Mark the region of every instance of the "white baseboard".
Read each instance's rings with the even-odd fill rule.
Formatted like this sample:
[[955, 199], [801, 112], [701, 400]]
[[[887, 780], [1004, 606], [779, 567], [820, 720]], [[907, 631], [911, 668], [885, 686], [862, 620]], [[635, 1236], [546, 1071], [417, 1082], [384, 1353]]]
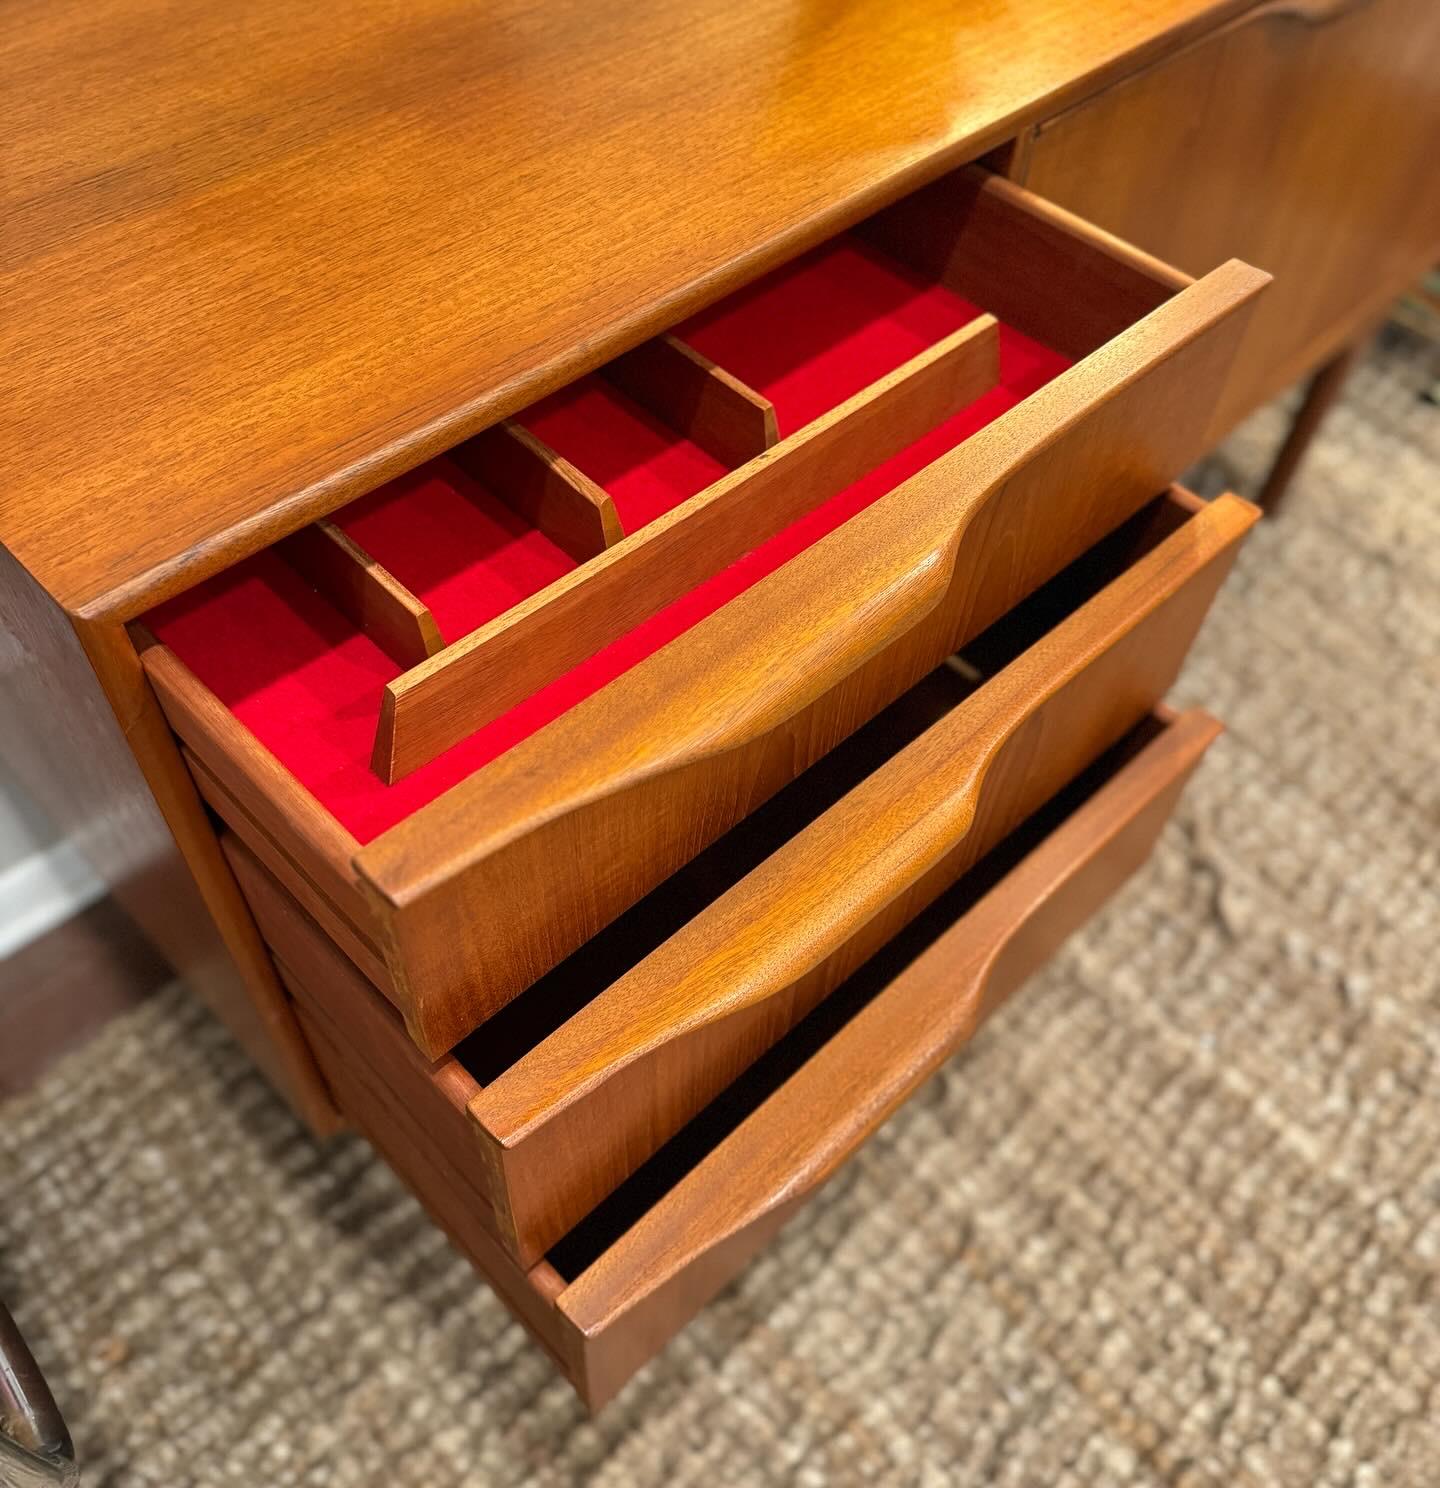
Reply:
[[0, 873], [0, 960], [11, 955], [102, 897], [106, 887], [71, 843], [63, 841], [29, 856]]

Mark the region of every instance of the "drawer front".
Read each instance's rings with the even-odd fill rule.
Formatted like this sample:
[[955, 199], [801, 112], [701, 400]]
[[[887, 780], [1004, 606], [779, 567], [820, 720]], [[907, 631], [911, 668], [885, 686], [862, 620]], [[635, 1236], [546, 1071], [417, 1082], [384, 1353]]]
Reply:
[[556, 1301], [566, 1319], [586, 1341], [586, 1385], [592, 1402], [607, 1398], [733, 1276], [813, 1193], [955, 1050], [969, 1040], [987, 1015], [1058, 949], [1147, 857], [1191, 770], [1218, 730], [1212, 719], [1186, 714], [964, 914], [694, 1168], [573, 1280]]
[[[298, 745], [295, 721], [322, 691], [315, 651], [334, 628], [379, 612], [390, 649], [410, 657], [433, 642], [403, 594], [366, 607], [344, 599], [284, 640], [284, 601], [311, 610], [327, 571], [301, 553], [266, 600], [260, 663], [237, 664], [234, 643], [248, 644], [245, 598], [269, 569], [154, 618], [161, 643], [145, 648], [146, 667], [215, 807], [307, 904], [398, 1006], [417, 1045], [434, 1058], [461, 1039], [1140, 506], [1199, 451], [1238, 336], [1265, 275], [1232, 262], [1196, 284], [1005, 182], [966, 169], [864, 223], [840, 256], [871, 270], [879, 258], [973, 309], [994, 307], [855, 393], [832, 356], [833, 406], [793, 401], [784, 376], [767, 383], [763, 357], [748, 369], [801, 424], [776, 441], [751, 388], [723, 383], [705, 349], [743, 361], [746, 305], [677, 329], [680, 335], [608, 369], [609, 385], [641, 392], [674, 422], [691, 409], [690, 433], [738, 466], [615, 542], [603, 502], [620, 506], [624, 471], [600, 487], [570, 457], [597, 469], [603, 450], [567, 445], [582, 398], [533, 412], [455, 460], [509, 486], [511, 508], [551, 523], [554, 553], [581, 540], [545, 516], [557, 479], [592, 522], [593, 556], [466, 636], [449, 639], [444, 585], [420, 593], [447, 644], [378, 688], [378, 642], [364, 660], [378, 712], [372, 749], [356, 764], [357, 704], [347, 693]], [[678, 357], [709, 379], [696, 400], [658, 395]], [[264, 653], [299, 647], [284, 687], [264, 683]], [[388, 529], [370, 510], [335, 523], [379, 546]], [[974, 399], [997, 365], [1010, 384]], [[430, 498], [419, 476], [393, 500]], [[385, 578], [404, 581], [402, 542]], [[204, 666], [206, 606], [218, 613]], [[717, 409], [730, 409], [729, 434], [716, 438]], [[361, 669], [349, 636], [335, 646]]]
[[1237, 326], [1225, 309], [1181, 324], [1183, 293], [1134, 328], [1149, 348], [1125, 345], [1066, 375], [1094, 374], [1089, 387], [1049, 385], [1023, 406], [1032, 428], [1015, 430], [1020, 448], [981, 450], [979, 437], [858, 516], [641, 665], [499, 758], [431, 809], [362, 849], [354, 863], [376, 914], [401, 1009], [418, 1044], [432, 1054], [449, 1047], [973, 636], [1131, 513], [1203, 447], [1211, 406], [1204, 389], [1219, 390]]
[[423, 1143], [435, 1161], [447, 1162], [450, 1175], [463, 1183], [483, 1217], [487, 1230], [499, 1234], [493, 1216], [497, 1188], [467, 1106], [482, 1087], [457, 1059], [447, 1056], [432, 1062], [406, 1037], [396, 1012], [337, 947], [302, 905], [240, 838], [227, 832], [221, 843], [283, 981], [304, 1018], [308, 1036], [335, 1048], [352, 1071], [367, 1073], [375, 1104], [390, 1120], [424, 1133]]
[[661, 1149], [640, 1172], [534, 1265], [522, 1265], [497, 1243], [486, 1209], [443, 1141], [431, 1138], [429, 1109], [410, 1092], [391, 1090], [357, 1051], [343, 1043], [302, 988], [299, 1011], [340, 1104], [546, 1348], [593, 1408], [603, 1403], [707, 1301], [992, 1011], [1143, 862], [1192, 769], [1220, 730], [1205, 714], [1194, 712], [1148, 721], [936, 901], [925, 915], [857, 972], [687, 1128], [684, 1142]]
[[1391, 301], [1440, 257], [1440, 193], [1433, 184], [1440, 129], [1440, 9], [1430, 0], [1269, 0], [1180, 52], [1040, 126], [1023, 175], [1027, 185], [1196, 274], [1235, 253], [1266, 266], [1276, 281], [1254, 316], [1217, 415], [1217, 435], [1378, 321]]
[[403, 1035], [393, 1012], [246, 849], [232, 839], [226, 849], [293, 995], [330, 1039], [396, 1091], [402, 1121], [423, 1110], [436, 1147], [465, 1174], [495, 1235], [522, 1263], [535, 1261], [740, 1073], [1001, 840], [1145, 717], [1168, 689], [1256, 511], [1232, 496], [1208, 505], [1177, 489], [1158, 500], [979, 639], [955, 669], [943, 668], [838, 750], [789, 793], [664, 886], [440, 1061], [432, 1063]]
[[1206, 508], [1177, 493], [1140, 519], [1169, 534], [1126, 566], [1138, 521], [1093, 556], [1094, 568], [1118, 574], [1022, 650], [1036, 613], [1068, 602], [1067, 588], [1095, 576], [1068, 571], [1019, 612], [989, 631], [973, 651], [988, 672], [983, 684], [696, 914], [503, 1071], [469, 1102], [500, 1183], [495, 1205], [519, 1255], [538, 1256], [721, 1089], [974, 863], [1145, 716], [1164, 697], [1257, 512], [1232, 496]]

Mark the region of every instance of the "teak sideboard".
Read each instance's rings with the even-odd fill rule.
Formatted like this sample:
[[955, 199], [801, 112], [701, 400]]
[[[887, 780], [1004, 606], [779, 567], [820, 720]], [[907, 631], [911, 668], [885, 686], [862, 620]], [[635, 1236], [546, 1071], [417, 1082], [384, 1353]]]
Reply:
[[1315, 400], [1390, 300], [1440, 255], [1440, 9], [1429, 0], [1034, 0], [1026, 5], [445, 3], [224, 7], [22, 5], [8, 28], [4, 340], [13, 381], [2, 493], [6, 759], [317, 1134], [358, 1126], [594, 1407], [610, 1397], [1143, 859], [1220, 724], [1163, 700], [1258, 509], [1233, 494], [1204, 503], [1174, 480], [1258, 403], [1322, 368]]

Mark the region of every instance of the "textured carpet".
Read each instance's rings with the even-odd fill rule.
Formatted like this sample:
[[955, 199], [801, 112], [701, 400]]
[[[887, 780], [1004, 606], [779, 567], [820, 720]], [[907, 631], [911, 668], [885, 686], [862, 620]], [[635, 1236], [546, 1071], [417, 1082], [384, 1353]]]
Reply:
[[[536, 1349], [357, 1139], [313, 1146], [210, 1019], [172, 992], [129, 1016], [0, 1113], [0, 1289], [37, 1346], [97, 1488], [101, 1485], [679, 1485], [792, 1484], [1429, 1486], [1440, 1480], [1440, 508], [1440, 414], [1414, 397], [1434, 374], [1433, 354], [1395, 341], [1364, 366], [1305, 469], [1286, 518], [1254, 536], [1177, 692], [1230, 722], [1146, 872], [888, 1127], [774, 1246], [593, 1424]], [[1249, 488], [1283, 428], [1281, 412], [1267, 409], [1199, 477]]]

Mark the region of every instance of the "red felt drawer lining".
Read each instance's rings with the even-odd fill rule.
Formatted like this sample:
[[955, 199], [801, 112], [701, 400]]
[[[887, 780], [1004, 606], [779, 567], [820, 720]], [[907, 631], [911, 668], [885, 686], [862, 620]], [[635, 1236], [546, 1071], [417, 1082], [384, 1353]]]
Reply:
[[728, 468], [598, 376], [584, 378], [524, 411], [517, 421], [606, 490], [613, 501], [624, 533], [630, 534], [721, 478]]
[[[794, 261], [677, 328], [675, 334], [774, 403], [782, 438], [874, 383], [981, 314], [979, 307], [850, 237], [841, 237]], [[536, 404], [517, 417], [524, 426], [610, 493], [625, 533], [631, 533], [722, 477], [727, 467], [600, 377], [592, 374]]]
[[716, 304], [675, 329], [675, 335], [774, 403], [782, 439], [976, 318], [980, 308], [848, 235], [825, 244]]
[[331, 519], [428, 606], [445, 642], [457, 640], [575, 568], [574, 559], [449, 460], [435, 460], [341, 510]]
[[[262, 553], [151, 613], [148, 624], [240, 720], [361, 843], [368, 842], [671, 640], [1011, 407], [1067, 366], [1066, 359], [1006, 326], [1001, 328], [1001, 383], [865, 477], [447, 752], [390, 787], [371, 772], [369, 762], [383, 687], [400, 669], [321, 599], [273, 552]], [[481, 520], [461, 511], [479, 489], [449, 462], [441, 459], [351, 507], [339, 519], [377, 558], [431, 603], [446, 640], [454, 640], [440, 611], [468, 630], [572, 565], [557, 549], [481, 500]], [[816, 354], [818, 389], [800, 397], [804, 380], [795, 369], [776, 374], [797, 408], [816, 407], [843, 387], [837, 360], [822, 345]], [[902, 324], [860, 339], [873, 348], [884, 342], [902, 363], [919, 348], [901, 344], [914, 302], [891, 309]], [[953, 295], [944, 304], [930, 286], [925, 301], [964, 323], [976, 312]], [[397, 519], [407, 502], [428, 513], [426, 523]], [[456, 539], [457, 530], [479, 540], [473, 549]]]

